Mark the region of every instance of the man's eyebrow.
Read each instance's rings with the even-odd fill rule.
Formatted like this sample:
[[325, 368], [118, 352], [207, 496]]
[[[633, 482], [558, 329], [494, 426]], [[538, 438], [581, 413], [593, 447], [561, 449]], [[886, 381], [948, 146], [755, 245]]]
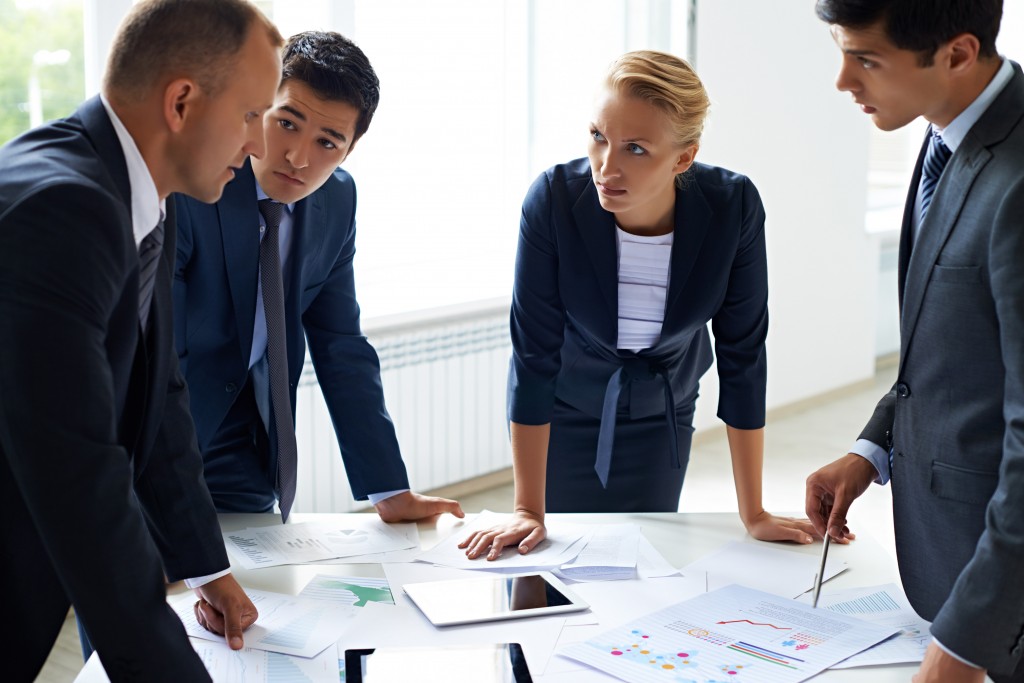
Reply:
[[345, 135], [331, 128], [323, 127], [325, 128], [321, 128], [322, 131], [344, 143], [348, 141]]
[[300, 120], [305, 121], [307, 120], [305, 115], [300, 111], [291, 106], [287, 105], [281, 105], [280, 109], [288, 112]]
[[855, 56], [880, 56], [880, 53], [873, 50], [861, 49], [862, 50], [854, 49], [843, 49], [844, 54]]

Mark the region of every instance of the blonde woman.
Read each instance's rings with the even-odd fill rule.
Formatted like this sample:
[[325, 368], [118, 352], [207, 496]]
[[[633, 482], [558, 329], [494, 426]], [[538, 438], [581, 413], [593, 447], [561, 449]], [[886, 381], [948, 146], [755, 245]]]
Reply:
[[676, 511], [689, 455], [698, 381], [714, 359], [706, 323], [711, 322], [720, 383], [719, 417], [726, 422], [740, 515], [748, 531], [758, 539], [810, 543], [816, 533], [808, 521], [773, 516], [762, 508], [761, 490], [766, 375], [767, 281], [763, 207], [755, 186], [741, 174], [694, 162], [710, 100], [699, 78], [687, 62], [664, 52], [642, 51], [625, 54], [611, 65], [596, 102], [589, 130], [588, 157], [550, 168], [533, 183], [523, 205], [511, 316], [513, 351], [508, 380], [508, 407], [515, 479], [515, 511], [509, 523], [473, 534], [462, 542], [468, 556], [496, 559], [507, 545], [525, 554], [545, 537], [544, 512]]

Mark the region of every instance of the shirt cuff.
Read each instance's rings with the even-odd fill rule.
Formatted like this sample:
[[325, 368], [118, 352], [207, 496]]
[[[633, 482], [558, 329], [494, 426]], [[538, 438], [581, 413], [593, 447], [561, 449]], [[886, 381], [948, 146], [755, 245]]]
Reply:
[[933, 637], [933, 643], [936, 645], [947, 654], [962, 663], [976, 669], [983, 669], [983, 668], [958, 655], [941, 643], [938, 639]]
[[871, 462], [877, 471], [878, 475], [874, 481], [879, 484], [883, 485], [889, 482], [890, 476], [890, 463], [889, 452], [880, 446], [869, 440], [865, 439], [858, 439], [854, 445], [848, 452], [861, 456]]
[[228, 568], [219, 572], [201, 577], [191, 578], [187, 578], [183, 581], [187, 587], [191, 589], [199, 588], [204, 585], [229, 574], [232, 571]]
[[374, 493], [368, 494], [368, 500], [373, 505], [399, 494], [409, 491], [411, 489], [406, 488], [380, 493]]

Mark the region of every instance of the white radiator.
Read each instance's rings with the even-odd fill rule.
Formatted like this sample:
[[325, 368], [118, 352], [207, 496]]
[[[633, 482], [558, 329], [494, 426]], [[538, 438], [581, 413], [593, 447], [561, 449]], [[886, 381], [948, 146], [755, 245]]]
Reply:
[[[386, 405], [392, 417], [413, 489], [421, 492], [507, 468], [512, 464], [505, 414], [505, 393], [510, 344], [508, 326], [509, 300], [501, 299], [447, 308], [420, 314], [397, 316], [368, 321], [363, 329], [380, 356]], [[353, 501], [339, 451], [337, 439], [312, 366], [307, 357], [298, 392], [296, 416], [299, 457], [298, 488], [293, 510], [300, 512], [345, 512], [367, 504]]]

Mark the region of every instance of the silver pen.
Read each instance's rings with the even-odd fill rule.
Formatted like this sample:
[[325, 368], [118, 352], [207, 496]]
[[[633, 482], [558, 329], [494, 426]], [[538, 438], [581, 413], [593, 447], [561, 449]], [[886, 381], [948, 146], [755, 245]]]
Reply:
[[826, 530], [821, 557], [819, 570], [815, 578], [813, 593], [812, 608], [816, 608], [819, 598], [822, 583], [825, 571], [826, 562], [830, 541], [830, 537]]

